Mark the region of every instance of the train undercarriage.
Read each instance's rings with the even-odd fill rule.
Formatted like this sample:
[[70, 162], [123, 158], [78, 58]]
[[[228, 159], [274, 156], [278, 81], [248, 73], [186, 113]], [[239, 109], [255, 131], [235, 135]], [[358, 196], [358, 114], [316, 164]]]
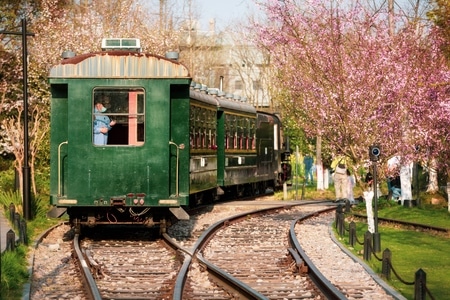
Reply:
[[[149, 228], [159, 228], [160, 233], [166, 232], [167, 227], [177, 220], [189, 219], [189, 215], [185, 211], [183, 207], [152, 207], [118, 206], [100, 206], [94, 207], [90, 206], [80, 207], [68, 207], [67, 212], [71, 224], [77, 232], [81, 231], [83, 227], [91, 228], [104, 225], [124, 225], [141, 226]], [[268, 189], [274, 189], [274, 181], [263, 181], [252, 183], [235, 185], [224, 187], [219, 187], [190, 195], [190, 203], [189, 208], [221, 201], [266, 194]]]

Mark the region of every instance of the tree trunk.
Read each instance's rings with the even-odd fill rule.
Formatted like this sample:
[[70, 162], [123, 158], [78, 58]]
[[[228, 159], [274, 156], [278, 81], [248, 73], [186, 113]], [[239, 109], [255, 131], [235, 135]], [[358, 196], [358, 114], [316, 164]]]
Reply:
[[317, 182], [317, 190], [324, 190], [324, 172], [321, 155], [321, 147], [322, 143], [321, 140], [321, 136], [319, 135], [316, 140], [316, 162]]
[[438, 192], [439, 188], [438, 183], [438, 176], [436, 168], [435, 169], [436, 164], [436, 160], [434, 159], [433, 158], [430, 162], [429, 168], [429, 180], [427, 190], [427, 192], [431, 193], [435, 193]]

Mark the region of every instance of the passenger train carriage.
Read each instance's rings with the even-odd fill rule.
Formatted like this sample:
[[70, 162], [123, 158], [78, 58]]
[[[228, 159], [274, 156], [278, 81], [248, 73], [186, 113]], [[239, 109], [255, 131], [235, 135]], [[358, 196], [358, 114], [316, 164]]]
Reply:
[[[50, 69], [51, 101], [51, 203], [57, 210], [66, 209], [74, 226], [108, 224], [138, 224], [165, 227], [166, 220], [173, 215], [179, 219], [189, 218], [183, 208], [222, 197], [260, 193], [269, 187], [276, 188], [289, 178], [289, 163], [281, 159], [288, 156], [286, 150], [282, 149], [281, 122], [276, 115], [256, 111], [254, 107], [244, 102], [234, 100], [217, 89], [208, 89], [193, 82], [187, 68], [175, 60], [140, 52], [139, 39], [106, 39], [102, 41], [103, 51], [75, 56], [64, 54], [65, 59]], [[96, 128], [103, 123], [109, 130], [100, 134]], [[98, 101], [104, 108], [96, 109]], [[102, 138], [104, 144], [98, 142], [98, 135]]]

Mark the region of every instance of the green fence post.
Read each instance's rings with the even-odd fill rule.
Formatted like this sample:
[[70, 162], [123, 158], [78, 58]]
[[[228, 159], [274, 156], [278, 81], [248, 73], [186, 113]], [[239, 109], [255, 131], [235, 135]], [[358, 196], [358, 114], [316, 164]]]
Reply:
[[385, 278], [389, 280], [390, 280], [391, 268], [391, 255], [392, 255], [391, 251], [387, 248], [383, 251], [382, 260], [382, 273]]
[[372, 245], [372, 234], [370, 231], [366, 231], [365, 235], [364, 236], [364, 260], [368, 261], [369, 260], [371, 259]]
[[414, 299], [417, 300], [424, 300], [426, 295], [426, 273], [421, 269], [419, 269], [415, 274], [415, 288]]
[[349, 243], [353, 248], [355, 244], [356, 234], [356, 225], [354, 221], [351, 221], [349, 225]]

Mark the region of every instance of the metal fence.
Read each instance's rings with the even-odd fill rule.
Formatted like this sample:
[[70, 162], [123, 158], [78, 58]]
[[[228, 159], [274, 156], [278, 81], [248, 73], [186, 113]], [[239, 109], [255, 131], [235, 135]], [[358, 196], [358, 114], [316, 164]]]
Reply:
[[364, 247], [363, 250], [363, 257], [365, 261], [371, 260], [372, 255], [379, 261], [382, 263], [382, 276], [388, 280], [391, 280], [391, 273], [393, 273], [399, 281], [406, 285], [414, 285], [414, 300], [425, 300], [427, 294], [432, 300], [436, 299], [432, 295], [426, 284], [426, 272], [422, 269], [418, 269], [415, 273], [415, 280], [412, 282], [405, 281], [397, 272], [392, 264], [392, 254], [389, 249], [385, 249], [382, 253], [382, 258], [378, 257], [373, 247], [373, 237], [371, 232], [367, 231], [365, 233], [362, 242], [357, 238], [356, 225], [353, 221], [347, 224], [345, 222], [345, 212], [349, 212], [350, 208], [350, 205], [347, 200], [345, 207], [343, 205], [339, 205], [336, 210], [335, 225], [340, 238], [344, 236], [346, 232], [348, 233], [350, 246], [354, 247], [356, 243]]

